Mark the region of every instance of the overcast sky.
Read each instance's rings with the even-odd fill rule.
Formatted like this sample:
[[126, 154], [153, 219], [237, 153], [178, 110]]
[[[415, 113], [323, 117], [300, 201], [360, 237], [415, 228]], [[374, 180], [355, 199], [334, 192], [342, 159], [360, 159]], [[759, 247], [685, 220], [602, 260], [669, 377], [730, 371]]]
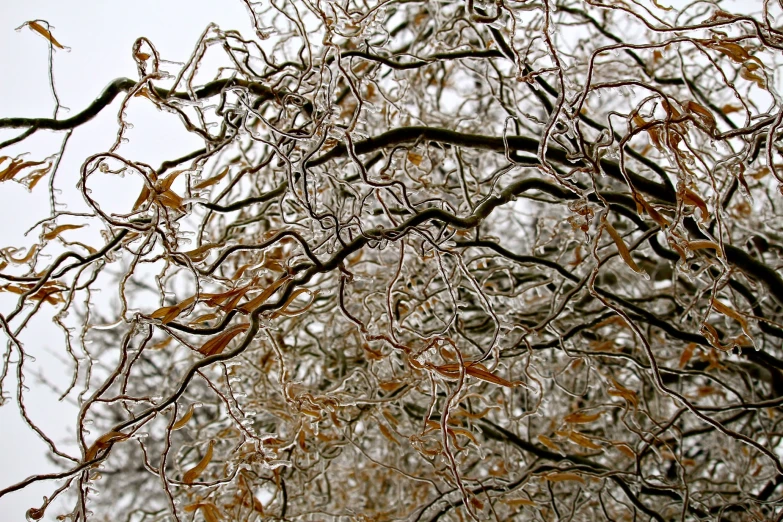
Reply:
[[[28, 0], [0, 3], [0, 69], [4, 77], [0, 85], [0, 117], [21, 116], [52, 116], [54, 105], [48, 78], [48, 41], [28, 28], [16, 31], [24, 22], [39, 19], [48, 21], [57, 40], [69, 49], [54, 54], [54, 77], [61, 104], [72, 110], [60, 112], [59, 117], [68, 117], [84, 109], [109, 82], [119, 77], [138, 78], [131, 48], [137, 37], [144, 36], [150, 39], [165, 59], [185, 62], [208, 23], [214, 22], [224, 29], [236, 29], [249, 36], [253, 34], [244, 4], [239, 0], [224, 1], [186, 0], [117, 2], [113, 0]], [[26, 348], [37, 360], [26, 365], [29, 415], [60, 444], [73, 439], [76, 406], [61, 401], [33, 375], [40, 372], [56, 386], [68, 385], [72, 368], [66, 360], [61, 331], [43, 321], [32, 323], [21, 336]], [[199, 142], [187, 137], [175, 117], [157, 112], [149, 102], [139, 99], [127, 114], [134, 127], [128, 135], [130, 143], [121, 150], [127, 157], [155, 165], [164, 159], [179, 156], [200, 147]], [[16, 405], [12, 402], [0, 408], [0, 490], [33, 474], [51, 472], [58, 469], [44, 458], [45, 446], [20, 420]], [[23, 232], [49, 213], [47, 192], [43, 182], [32, 194], [19, 184], [7, 182], [0, 185], [0, 246], [26, 247], [35, 242], [40, 229], [26, 238]], [[58, 173], [56, 186], [63, 191], [62, 199], [76, 206], [82, 204], [75, 189], [81, 163], [89, 155], [106, 150], [115, 139], [118, 100], [90, 123], [79, 128], [72, 137]], [[50, 494], [57, 485], [49, 482], [0, 498], [0, 519], [10, 521], [23, 520], [27, 508], [41, 506], [43, 495]], [[42, 159], [58, 152], [64, 133], [41, 132], [22, 144], [3, 150], [0, 154], [12, 156], [25, 152], [30, 153], [28, 159]], [[0, 292], [0, 313], [7, 314], [16, 300]], [[0, 142], [19, 132], [0, 131]], [[13, 375], [7, 380], [5, 391], [14, 391]], [[46, 520], [53, 520], [59, 510], [49, 510]], [[137, 194], [116, 194], [134, 200]], [[62, 449], [74, 451], [76, 447], [63, 445]], [[6, 340], [3, 336], [0, 348], [4, 352]]]

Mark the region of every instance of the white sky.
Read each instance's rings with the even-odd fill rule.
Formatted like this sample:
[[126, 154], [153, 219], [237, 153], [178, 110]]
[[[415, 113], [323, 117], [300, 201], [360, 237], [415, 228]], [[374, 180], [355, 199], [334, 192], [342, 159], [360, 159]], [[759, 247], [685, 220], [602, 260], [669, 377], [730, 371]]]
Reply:
[[[172, 0], [165, 2], [142, 0], [127, 2], [103, 0], [5, 0], [0, 5], [0, 69], [4, 78], [0, 84], [0, 117], [25, 116], [51, 116], [55, 104], [48, 83], [48, 42], [26, 27], [18, 32], [14, 30], [28, 20], [43, 19], [52, 24], [54, 37], [71, 51], [56, 51], [54, 59], [55, 84], [62, 104], [72, 110], [60, 113], [60, 117], [67, 117], [81, 111], [116, 77], [138, 77], [131, 49], [136, 38], [144, 36], [153, 42], [163, 58], [182, 62], [188, 58], [198, 38], [211, 21], [226, 29], [236, 29], [248, 36], [253, 35], [245, 6], [242, 1]], [[54, 393], [42, 387], [33, 374], [40, 371], [61, 388], [69, 381], [72, 367], [53, 355], [65, 360], [62, 332], [42, 321], [32, 324], [21, 336], [26, 348], [37, 360], [29, 365], [27, 402], [29, 415], [59, 444], [67, 441], [74, 429], [75, 407], [59, 401]], [[141, 97], [132, 103], [127, 119], [135, 125], [127, 136], [131, 142], [120, 150], [128, 157], [153, 164], [190, 152], [202, 144], [187, 137], [176, 117], [158, 112]], [[59, 470], [44, 458], [45, 446], [20, 420], [15, 403], [11, 402], [0, 409], [0, 490], [30, 475]], [[25, 230], [48, 214], [47, 178], [31, 193], [17, 183], [5, 182], [0, 187], [0, 248], [29, 246], [37, 238], [40, 228], [27, 237], [23, 235]], [[82, 202], [75, 189], [81, 163], [88, 155], [106, 150], [115, 140], [117, 101], [91, 122], [79, 128], [72, 137], [58, 173], [56, 186], [63, 190], [62, 200], [77, 206]], [[24, 520], [26, 509], [41, 506], [43, 495], [49, 494], [57, 485], [51, 482], [0, 498], [0, 520]], [[39, 160], [58, 151], [64, 133], [40, 132], [31, 139], [2, 151], [0, 155], [14, 155], [29, 151], [29, 159]], [[0, 313], [7, 314], [16, 301], [0, 292]], [[100, 244], [90, 232], [74, 231], [73, 239], [93, 237], [92, 244]], [[6, 382], [6, 391], [14, 391], [15, 381], [12, 374]], [[19, 132], [2, 130], [0, 142]], [[52, 520], [61, 510], [51, 509], [44, 520]], [[137, 193], [116, 196], [134, 201]], [[3, 335], [0, 350], [4, 351], [6, 342]]]

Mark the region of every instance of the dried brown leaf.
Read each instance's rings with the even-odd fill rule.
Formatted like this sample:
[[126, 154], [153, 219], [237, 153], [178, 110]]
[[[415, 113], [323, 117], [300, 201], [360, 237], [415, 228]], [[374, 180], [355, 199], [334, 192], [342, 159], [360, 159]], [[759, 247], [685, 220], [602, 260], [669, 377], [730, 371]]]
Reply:
[[85, 453], [84, 461], [87, 462], [94, 460], [100, 451], [104, 450], [110, 447], [115, 443], [124, 441], [130, 438], [130, 435], [115, 431], [109, 431], [97, 439], [88, 449]]
[[223, 351], [231, 341], [235, 337], [249, 328], [249, 324], [240, 324], [229, 329], [209, 340], [197, 351], [206, 357], [222, 353]]
[[575, 481], [585, 483], [584, 479], [581, 476], [574, 473], [561, 472], [559, 473], [552, 473], [545, 475], [545, 479], [552, 482], [571, 481]]
[[204, 471], [212, 460], [214, 441], [210, 441], [204, 456], [194, 467], [184, 473], [182, 481], [186, 484], [192, 484]]
[[593, 422], [599, 419], [603, 412], [599, 412], [594, 414], [588, 414], [581, 412], [574, 412], [564, 417], [563, 421], [567, 423], [574, 424], [588, 423]]
[[646, 273], [640, 269], [631, 256], [630, 252], [619, 233], [615, 229], [607, 220], [604, 226], [616, 245], [619, 253], [622, 258], [629, 267], [636, 272], [641, 274]]
[[194, 190], [201, 190], [209, 187], [218, 183], [227, 175], [229, 171], [229, 167], [227, 165], [221, 172], [216, 175], [206, 179], [200, 182], [193, 187]]
[[51, 32], [44, 27], [36, 21], [29, 21], [23, 24], [27, 26], [32, 30], [43, 36], [45, 38], [55, 47], [61, 49], [65, 49], [65, 47], [58, 42], [51, 33]]
[[192, 417], [194, 412], [195, 404], [191, 404], [184, 415], [177, 421], [172, 425], [171, 430], [174, 431], [181, 429], [185, 426]]
[[77, 225], [68, 224], [64, 225], [61, 225], [42, 235], [44, 240], [52, 240], [64, 231], [78, 229], [83, 228], [86, 224]]

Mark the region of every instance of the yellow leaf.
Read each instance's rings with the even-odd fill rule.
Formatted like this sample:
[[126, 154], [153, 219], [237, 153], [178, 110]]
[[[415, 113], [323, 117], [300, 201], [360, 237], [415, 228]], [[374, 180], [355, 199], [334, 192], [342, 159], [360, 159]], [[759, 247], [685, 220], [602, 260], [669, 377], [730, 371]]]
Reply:
[[249, 324], [241, 324], [227, 330], [219, 335], [206, 342], [198, 351], [200, 353], [205, 356], [210, 356], [222, 353], [222, 352], [231, 341], [235, 337], [249, 328]]
[[605, 223], [605, 228], [615, 243], [619, 253], [622, 258], [629, 267], [636, 272], [641, 274], [646, 273], [639, 268], [631, 256], [630, 252], [620, 235], [607, 220]]
[[213, 452], [214, 441], [210, 441], [210, 442], [204, 456], [198, 464], [184, 473], [182, 481], [186, 484], [192, 484], [204, 471], [206, 469], [212, 458]]
[[658, 0], [652, 0], [653, 4], [658, 8], [667, 11], [671, 11], [672, 9], [672, 7], [667, 7], [660, 4]]
[[599, 412], [594, 414], [588, 414], [580, 412], [575, 412], [566, 416], [563, 420], [567, 423], [573, 424], [588, 423], [593, 422], [601, 417], [603, 412]]
[[67, 224], [65, 225], [61, 225], [46, 233], [42, 236], [44, 240], [51, 240], [58, 236], [61, 233], [67, 230], [70, 230], [82, 228], [87, 225], [83, 224], [79, 225], [71, 225]]
[[25, 23], [30, 29], [38, 33], [43, 36], [55, 47], [61, 49], [65, 49], [54, 37], [51, 32], [35, 21], [30, 21]]
[[185, 414], [177, 421], [172, 425], [171, 430], [174, 431], [178, 430], [184, 427], [191, 418], [193, 416], [195, 405], [191, 404]]

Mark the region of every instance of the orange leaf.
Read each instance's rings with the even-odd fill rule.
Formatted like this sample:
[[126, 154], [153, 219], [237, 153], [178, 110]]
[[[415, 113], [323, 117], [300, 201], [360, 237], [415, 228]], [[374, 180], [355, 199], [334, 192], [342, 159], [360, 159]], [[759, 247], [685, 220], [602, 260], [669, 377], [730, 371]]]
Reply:
[[210, 441], [204, 456], [198, 464], [186, 472], [184, 473], [182, 481], [186, 484], [192, 484], [204, 471], [206, 469], [212, 458], [213, 452], [214, 441]]
[[30, 21], [25, 23], [30, 29], [38, 33], [43, 36], [55, 47], [61, 49], [65, 49], [54, 37], [51, 32], [35, 21]]
[[220, 354], [226, 347], [230, 343], [232, 339], [249, 328], [249, 324], [240, 324], [207, 341], [198, 351], [200, 353], [205, 356], [210, 356]]

